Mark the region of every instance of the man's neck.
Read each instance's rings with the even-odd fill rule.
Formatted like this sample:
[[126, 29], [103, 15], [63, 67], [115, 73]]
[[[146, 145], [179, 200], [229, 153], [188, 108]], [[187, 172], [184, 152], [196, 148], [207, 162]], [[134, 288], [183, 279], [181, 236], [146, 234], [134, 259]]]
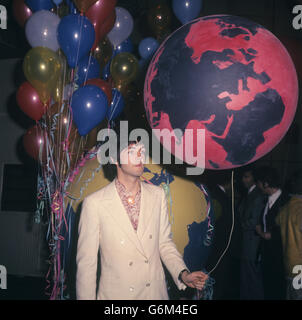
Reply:
[[117, 177], [118, 181], [122, 184], [123, 184], [127, 191], [128, 192], [132, 194], [132, 195], [137, 193], [140, 189], [140, 181], [139, 177], [127, 176], [129, 175], [122, 174], [118, 174]]

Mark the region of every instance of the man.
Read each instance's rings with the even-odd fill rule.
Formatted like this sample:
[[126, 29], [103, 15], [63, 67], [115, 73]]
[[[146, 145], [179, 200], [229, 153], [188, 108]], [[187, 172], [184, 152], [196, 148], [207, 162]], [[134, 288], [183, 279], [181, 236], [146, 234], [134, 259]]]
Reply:
[[297, 288], [294, 282], [297, 275], [298, 271], [295, 271], [296, 266], [302, 266], [302, 175], [300, 171], [299, 173], [294, 174], [290, 182], [290, 186], [291, 196], [289, 201], [279, 213], [276, 219], [276, 223], [280, 226], [283, 248], [284, 265], [286, 274], [287, 286], [287, 292], [286, 296], [287, 300], [302, 300], [302, 289]]
[[[168, 299], [165, 277], [162, 262], [165, 264], [178, 288], [183, 291], [187, 286], [201, 290], [208, 276], [200, 271], [190, 273], [187, 268], [171, 237], [171, 227], [169, 221], [165, 193], [162, 188], [147, 184], [139, 181], [144, 169], [144, 147], [141, 143], [131, 142], [122, 148], [118, 146], [117, 150], [122, 150], [114, 160], [117, 171], [117, 178], [107, 186], [87, 197], [84, 201], [79, 226], [79, 235], [77, 257], [77, 299], [124, 300], [164, 300]], [[96, 294], [97, 284], [97, 259], [98, 251], [100, 252], [101, 264], [101, 274], [98, 289]]]
[[263, 289], [261, 267], [258, 262], [257, 255], [260, 242], [260, 236], [255, 231], [257, 225], [264, 208], [264, 197], [260, 189], [256, 186], [255, 179], [255, 171], [253, 167], [245, 167], [243, 170], [242, 181], [243, 185], [247, 189], [247, 193], [239, 205], [239, 210], [242, 236], [241, 243], [241, 255], [240, 278], [240, 299], [245, 300], [261, 300], [264, 298]]
[[267, 198], [264, 210], [258, 225], [256, 226], [256, 230], [261, 237], [260, 248], [259, 252], [263, 271], [264, 297], [267, 300], [280, 300], [285, 298], [285, 288], [283, 262], [283, 255], [280, 228], [275, 221], [276, 217], [280, 209], [288, 200], [288, 195], [281, 190], [279, 178], [277, 171], [274, 168], [266, 167], [259, 170], [257, 185], [267, 197]]

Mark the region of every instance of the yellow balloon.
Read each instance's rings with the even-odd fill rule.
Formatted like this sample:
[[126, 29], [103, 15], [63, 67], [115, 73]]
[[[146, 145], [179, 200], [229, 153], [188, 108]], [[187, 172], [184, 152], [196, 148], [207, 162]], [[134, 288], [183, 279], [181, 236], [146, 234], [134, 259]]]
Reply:
[[124, 52], [117, 54], [113, 59], [111, 63], [110, 68], [111, 75], [116, 85], [122, 84], [124, 85], [129, 83], [133, 81], [136, 77], [138, 73], [139, 69], [139, 63], [137, 59], [133, 54], [127, 52]]
[[36, 90], [41, 100], [45, 105], [50, 98], [55, 89], [62, 70], [62, 66], [61, 61], [58, 55], [53, 51], [47, 48], [43, 47], [35, 47], [30, 50], [25, 57], [23, 64], [23, 70], [25, 75], [27, 79], [32, 85]]

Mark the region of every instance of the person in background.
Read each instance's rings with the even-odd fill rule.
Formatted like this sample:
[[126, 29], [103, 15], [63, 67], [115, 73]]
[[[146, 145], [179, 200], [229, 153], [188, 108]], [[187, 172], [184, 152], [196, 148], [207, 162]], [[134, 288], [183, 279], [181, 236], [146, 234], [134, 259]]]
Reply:
[[263, 275], [264, 295], [264, 299], [269, 300], [281, 300], [285, 299], [285, 287], [283, 261], [283, 254], [280, 228], [275, 221], [280, 209], [288, 200], [288, 194], [281, 189], [281, 185], [278, 173], [276, 169], [269, 167], [265, 167], [258, 170], [257, 179], [257, 184], [258, 186], [266, 197], [265, 206], [259, 222], [256, 228], [257, 233], [261, 236], [261, 240], [259, 248], [259, 258], [261, 261]]
[[240, 216], [241, 232], [242, 232], [241, 239], [241, 252], [240, 275], [240, 300], [263, 300], [264, 296], [263, 287], [261, 267], [257, 255], [261, 237], [255, 231], [257, 225], [264, 208], [264, 196], [260, 189], [256, 186], [255, 177], [255, 168], [251, 166], [243, 167], [242, 176], [242, 182], [247, 191], [240, 204], [238, 210]]
[[[295, 173], [290, 180], [290, 192], [291, 192], [289, 201], [279, 213], [276, 218], [277, 225], [280, 226], [283, 250], [284, 265], [287, 285], [286, 292], [286, 299], [291, 300], [302, 300], [302, 289], [297, 288], [295, 284], [295, 278], [300, 271], [301, 273], [302, 263], [302, 172]], [[300, 269], [296, 266], [301, 266]]]

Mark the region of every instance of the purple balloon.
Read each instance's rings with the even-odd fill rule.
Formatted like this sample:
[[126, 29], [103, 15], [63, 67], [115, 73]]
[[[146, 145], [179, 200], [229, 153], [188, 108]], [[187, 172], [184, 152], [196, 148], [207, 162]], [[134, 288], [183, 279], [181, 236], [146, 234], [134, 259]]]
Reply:
[[132, 32], [134, 23], [133, 24], [133, 19], [130, 13], [125, 9], [121, 7], [117, 7], [115, 8], [116, 12], [116, 19], [115, 24], [113, 28], [107, 35], [107, 36], [114, 47], [115, 48], [128, 38]]
[[32, 47], [36, 47], [40, 46], [42, 47], [46, 47], [56, 52], [59, 48], [59, 44], [57, 38], [57, 29], [60, 22], [60, 18], [55, 14], [49, 11], [45, 10], [41, 10], [34, 13], [28, 20], [25, 27], [25, 32], [27, 39], [29, 43]]

